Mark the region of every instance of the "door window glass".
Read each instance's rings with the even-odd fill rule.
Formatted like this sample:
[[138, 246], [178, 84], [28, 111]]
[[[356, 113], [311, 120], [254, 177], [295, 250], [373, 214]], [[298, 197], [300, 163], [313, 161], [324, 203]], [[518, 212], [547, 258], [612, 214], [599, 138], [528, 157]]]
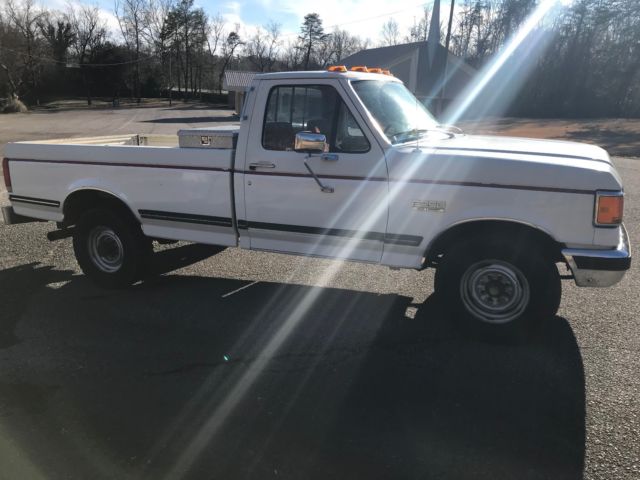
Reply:
[[359, 153], [369, 151], [369, 143], [352, 115], [333, 87], [322, 85], [309, 85], [307, 86], [280, 86], [272, 88], [268, 96], [262, 139], [263, 148], [270, 150], [292, 151], [294, 147], [295, 134], [302, 131], [325, 134], [331, 152]]
[[351, 113], [344, 102], [340, 101], [337, 124], [334, 148], [332, 150], [337, 152], [354, 153], [360, 153], [367, 152], [370, 148], [370, 144]]

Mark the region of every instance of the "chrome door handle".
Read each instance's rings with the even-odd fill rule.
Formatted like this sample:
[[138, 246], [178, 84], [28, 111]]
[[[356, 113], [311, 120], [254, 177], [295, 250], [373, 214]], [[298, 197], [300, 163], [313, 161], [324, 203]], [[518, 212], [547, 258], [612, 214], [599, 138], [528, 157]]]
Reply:
[[335, 161], [339, 160], [339, 158], [338, 154], [332, 153], [324, 153], [321, 155], [321, 159], [325, 161]]
[[250, 163], [249, 165], [249, 169], [251, 170], [255, 170], [258, 168], [276, 168], [275, 164], [267, 162], [258, 162], [254, 163]]

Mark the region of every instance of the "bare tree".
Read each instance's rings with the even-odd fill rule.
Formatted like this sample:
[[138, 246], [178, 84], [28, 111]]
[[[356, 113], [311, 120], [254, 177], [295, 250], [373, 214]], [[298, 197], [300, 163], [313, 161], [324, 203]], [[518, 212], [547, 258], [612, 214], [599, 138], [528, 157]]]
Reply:
[[226, 69], [229, 63], [233, 57], [237, 49], [244, 44], [241, 39], [239, 33], [237, 33], [241, 26], [236, 25], [236, 30], [229, 33], [225, 41], [222, 46], [222, 63], [219, 75], [219, 90], [221, 93], [222, 85], [222, 80]]
[[14, 80], [14, 66], [17, 66], [18, 60], [19, 34], [5, 19], [0, 10], [0, 68], [4, 73], [4, 77], [6, 80], [4, 84], [0, 83], [0, 93], [6, 93], [10, 100], [17, 100], [19, 97], [19, 92], [22, 81], [20, 79], [17, 84]]
[[495, 34], [496, 24], [496, 0], [490, 1], [464, 0], [460, 8], [459, 19], [457, 27], [457, 32], [452, 38], [454, 53], [467, 59], [468, 62], [477, 67], [481, 67], [485, 60], [501, 45]]
[[209, 32], [207, 15], [202, 8], [194, 8], [194, 0], [181, 0], [172, 7], [167, 19], [167, 25], [165, 31], [166, 38], [171, 40], [171, 50], [175, 55], [175, 66], [177, 70], [178, 90], [181, 91], [181, 81], [183, 81], [185, 95], [190, 91], [193, 94], [200, 89], [204, 60], [204, 53], [208, 40]]
[[296, 70], [300, 68], [302, 64], [303, 54], [303, 47], [298, 40], [289, 40], [284, 48], [284, 51], [282, 56], [282, 60], [287, 70]]
[[337, 45], [333, 40], [333, 34], [326, 34], [322, 42], [319, 42], [314, 57], [315, 61], [319, 67], [323, 69], [337, 60], [337, 54], [335, 49]]
[[[195, 65], [196, 71], [197, 91], [201, 96], [203, 77], [207, 65], [206, 56], [206, 51], [209, 47], [209, 40], [211, 36], [211, 27], [206, 17], [205, 17], [197, 24], [200, 30], [197, 43], [195, 43], [196, 59]], [[194, 94], [196, 90], [194, 87]]]
[[399, 26], [397, 22], [391, 17], [388, 21], [384, 23], [382, 29], [381, 33], [382, 37], [382, 46], [389, 46], [398, 45], [400, 42], [400, 35]]
[[65, 66], [69, 49], [76, 39], [75, 35], [70, 24], [62, 19], [55, 19], [48, 16], [38, 24], [43, 37], [44, 37], [49, 45], [55, 63], [58, 68], [62, 68]]
[[146, 29], [145, 22], [147, 18], [148, 6], [146, 0], [115, 0], [114, 6], [114, 10], [122, 35], [129, 50], [134, 52], [134, 94], [139, 104], [141, 100], [140, 81], [140, 54], [143, 38], [143, 33]]
[[280, 46], [280, 24], [272, 22], [263, 28], [257, 27], [255, 33], [249, 40], [246, 46], [246, 53], [250, 62], [260, 71], [262, 72], [271, 70], [277, 58], [277, 54]]
[[213, 57], [218, 54], [218, 49], [223, 39], [226, 26], [225, 19], [219, 14], [217, 14], [209, 19], [209, 36], [207, 37], [208, 49], [209, 54]]
[[92, 104], [91, 84], [87, 73], [88, 63], [90, 63], [92, 53], [96, 50], [104, 43], [107, 31], [106, 28], [106, 22], [101, 18], [100, 11], [97, 6], [79, 5], [75, 6], [69, 2], [65, 16], [66, 20], [70, 25], [76, 40], [73, 45], [78, 63], [82, 73], [83, 82], [86, 92], [88, 105]]
[[148, 0], [145, 5], [143, 27], [141, 34], [148, 44], [155, 47], [163, 41], [163, 32], [166, 28], [168, 16], [172, 6], [173, 0]]
[[169, 99], [171, 105], [171, 94], [173, 87], [171, 72], [171, 62], [170, 41], [166, 34], [168, 17], [171, 10], [172, 0], [149, 0], [146, 5], [144, 16], [143, 29], [141, 33], [144, 39], [146, 44], [150, 46], [156, 57], [160, 60], [161, 84], [161, 88], [167, 88], [169, 93]]
[[[40, 63], [37, 53], [37, 41], [40, 34], [39, 23], [45, 18], [45, 12], [37, 7], [34, 0], [22, 0], [21, 3], [16, 3], [15, 0], [6, 0], [5, 11], [10, 24], [21, 36], [24, 49], [22, 64], [23, 63], [24, 74], [30, 92], [38, 103], [38, 86]], [[7, 72], [8, 77], [10, 78], [9, 71], [6, 65], [2, 68]], [[11, 82], [15, 88], [15, 83]]]
[[331, 50], [334, 56], [333, 61], [338, 62], [343, 59], [368, 47], [368, 42], [355, 35], [351, 35], [347, 30], [342, 30], [337, 27], [336, 26], [331, 34], [330, 41], [331, 45], [332, 43]]
[[410, 27], [409, 34], [405, 38], [406, 43], [423, 41], [427, 41], [428, 32], [430, 21], [431, 16], [429, 8], [425, 6], [421, 16], [417, 22], [414, 19], [414, 24]]
[[269, 65], [266, 71], [270, 71], [272, 67], [275, 63], [278, 57], [279, 51], [281, 47], [282, 42], [281, 37], [281, 26], [278, 22], [272, 21], [266, 25], [268, 42], [267, 57], [269, 60]]

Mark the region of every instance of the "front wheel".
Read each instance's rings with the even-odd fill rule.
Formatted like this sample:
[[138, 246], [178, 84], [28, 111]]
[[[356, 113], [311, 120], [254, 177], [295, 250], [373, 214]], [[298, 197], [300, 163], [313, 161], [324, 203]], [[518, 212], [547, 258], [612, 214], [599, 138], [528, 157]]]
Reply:
[[97, 284], [106, 288], [121, 288], [131, 285], [142, 276], [151, 248], [151, 241], [141, 233], [140, 226], [126, 215], [109, 209], [95, 209], [87, 212], [81, 217], [76, 227], [73, 238], [73, 245], [77, 261], [85, 275]]
[[438, 268], [435, 281], [438, 294], [455, 317], [468, 327], [490, 335], [510, 335], [523, 332], [543, 320], [556, 314], [559, 307], [561, 294], [561, 282], [557, 267], [536, 245], [530, 242], [510, 242], [498, 237], [490, 237], [477, 240], [465, 240], [454, 245], [447, 251]]

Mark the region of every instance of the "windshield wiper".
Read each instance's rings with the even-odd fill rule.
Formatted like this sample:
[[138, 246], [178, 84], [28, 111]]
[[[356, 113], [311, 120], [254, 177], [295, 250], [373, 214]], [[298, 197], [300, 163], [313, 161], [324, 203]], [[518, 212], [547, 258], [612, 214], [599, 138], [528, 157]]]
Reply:
[[439, 129], [445, 130], [450, 133], [464, 134], [464, 132], [460, 127], [453, 125], [444, 124], [440, 124], [436, 126]]
[[392, 136], [394, 143], [398, 143], [401, 141], [402, 137], [405, 137], [410, 135], [414, 135], [418, 137], [422, 134], [428, 133], [431, 130], [427, 129], [413, 129], [397, 133], [393, 135]]

